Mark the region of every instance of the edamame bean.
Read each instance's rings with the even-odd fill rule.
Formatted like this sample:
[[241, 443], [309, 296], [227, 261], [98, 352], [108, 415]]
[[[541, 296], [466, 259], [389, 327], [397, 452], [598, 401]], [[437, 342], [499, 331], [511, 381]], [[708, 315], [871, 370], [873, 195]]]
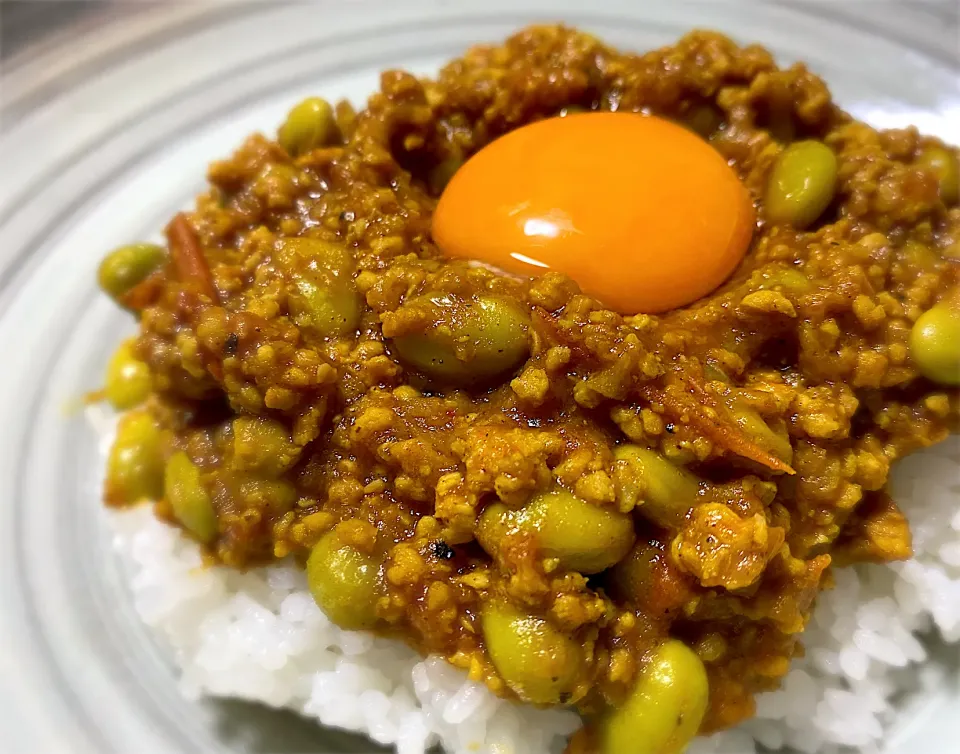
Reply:
[[135, 412], [122, 417], [119, 423], [116, 437], [108, 458], [105, 492], [105, 502], [110, 505], [121, 505], [134, 503], [144, 499], [157, 500], [163, 495], [163, 462], [161, 454], [160, 431], [151, 415], [141, 412]]
[[949, 206], [956, 204], [960, 198], [960, 163], [955, 152], [945, 148], [931, 145], [922, 150], [917, 160], [918, 164], [930, 171], [936, 176], [939, 182], [939, 193], [942, 201]]
[[377, 621], [376, 606], [383, 589], [381, 567], [373, 557], [343, 543], [334, 530], [324, 535], [311, 551], [307, 561], [307, 572], [308, 586], [316, 602], [333, 622], [345, 629], [358, 629], [371, 628]]
[[140, 243], [120, 247], [109, 253], [102, 261], [98, 270], [98, 280], [100, 287], [120, 304], [122, 297], [147, 277], [167, 262], [167, 250], [155, 244]]
[[335, 144], [340, 138], [340, 133], [337, 125], [333, 108], [327, 100], [317, 97], [311, 97], [302, 101], [289, 112], [285, 121], [278, 130], [278, 141], [288, 154], [295, 157], [314, 149]]
[[766, 193], [766, 218], [774, 224], [788, 224], [802, 231], [816, 221], [833, 199], [836, 187], [838, 167], [835, 153], [820, 141], [802, 141], [793, 143], [781, 152], [772, 169]]
[[477, 540], [483, 549], [492, 557], [498, 557], [502, 540], [510, 531], [516, 529], [516, 511], [510, 509], [504, 504], [497, 502], [486, 506], [478, 519], [476, 534]]
[[557, 558], [564, 568], [587, 574], [598, 573], [618, 562], [629, 550], [636, 538], [631, 517], [608, 506], [603, 507], [591, 504], [564, 490], [558, 490], [538, 494], [522, 509], [513, 511], [498, 503], [487, 507], [481, 517], [478, 527], [478, 540], [491, 555], [498, 549], [499, 542], [507, 531], [515, 528], [535, 533], [543, 556]]
[[539, 704], [556, 704], [565, 698], [574, 688], [579, 678], [583, 664], [582, 651], [572, 637], [560, 631], [547, 621], [532, 615], [524, 614], [504, 601], [490, 601], [484, 605], [481, 615], [481, 625], [487, 650], [496, 669], [507, 685], [523, 700]]
[[127, 410], [143, 402], [150, 393], [152, 383], [149, 367], [143, 362], [137, 359], [133, 354], [132, 341], [125, 341], [115, 352], [108, 365], [106, 376], [105, 393], [109, 402], [118, 410]]
[[249, 416], [240, 416], [233, 420], [233, 446], [232, 467], [240, 471], [251, 471], [260, 473], [270, 477], [279, 477], [295, 465], [301, 454], [301, 448], [293, 442], [287, 429], [282, 423], [274, 419]]
[[680, 609], [689, 602], [692, 595], [689, 577], [676, 567], [666, 551], [666, 545], [654, 539], [638, 541], [634, 548], [605, 574], [605, 584], [610, 594], [619, 600], [635, 607], [650, 615], [664, 616]]
[[288, 296], [288, 305], [297, 325], [323, 338], [334, 337], [342, 337], [355, 332], [359, 325], [362, 312], [362, 302], [351, 281], [341, 280], [319, 281], [306, 275], [295, 279], [294, 290]]
[[801, 295], [810, 291], [812, 286], [807, 276], [795, 268], [791, 267], [778, 267], [764, 273], [762, 282], [756, 287], [760, 290], [767, 290], [779, 287], [788, 293], [796, 295]]
[[292, 284], [287, 300], [289, 311], [298, 326], [321, 338], [346, 336], [356, 331], [362, 315], [363, 302], [353, 283], [355, 263], [352, 253], [342, 244], [309, 237], [291, 237], [282, 239], [277, 249], [276, 260], [279, 267], [284, 270]]
[[236, 496], [244, 508], [253, 508], [261, 511], [271, 518], [275, 518], [280, 516], [293, 508], [297, 499], [297, 491], [295, 486], [289, 481], [278, 479], [269, 479], [253, 475], [237, 474], [231, 478], [230, 485]]
[[662, 644], [653, 654], [642, 669], [633, 690], [621, 706], [606, 713], [597, 723], [601, 754], [682, 754], [699, 729], [708, 705], [708, 680], [705, 668], [696, 653], [680, 641], [671, 639]]
[[201, 471], [184, 451], [176, 451], [167, 462], [164, 477], [165, 494], [176, 518], [199, 542], [208, 543], [216, 538], [218, 531], [217, 519], [209, 493], [205, 489], [201, 480]]
[[913, 325], [910, 334], [910, 352], [914, 363], [921, 374], [938, 383], [951, 386], [960, 385], [960, 306], [951, 302], [941, 302], [922, 314]]
[[473, 301], [462, 301], [444, 293], [420, 299], [408, 305], [428, 307], [434, 325], [426, 331], [401, 335], [393, 338], [392, 343], [401, 360], [433, 379], [458, 384], [469, 384], [495, 377], [516, 369], [526, 358], [529, 352], [529, 321], [526, 313], [505, 299], [484, 295]]
[[352, 252], [343, 244], [312, 237], [285, 237], [278, 242], [277, 261], [287, 272], [294, 273], [315, 268], [331, 273], [336, 276], [351, 275], [356, 264]]
[[631, 444], [617, 446], [613, 454], [619, 465], [618, 479], [627, 497], [634, 498], [642, 502], [637, 509], [642, 515], [669, 529], [674, 530], [681, 526], [689, 510], [694, 504], [699, 492], [699, 483], [693, 475], [669, 462], [657, 452]]
[[611, 568], [607, 576], [608, 587], [615, 596], [631, 604], [643, 606], [656, 583], [654, 572], [656, 561], [664, 556], [663, 552], [653, 547], [649, 543], [640, 541], [628, 555]]

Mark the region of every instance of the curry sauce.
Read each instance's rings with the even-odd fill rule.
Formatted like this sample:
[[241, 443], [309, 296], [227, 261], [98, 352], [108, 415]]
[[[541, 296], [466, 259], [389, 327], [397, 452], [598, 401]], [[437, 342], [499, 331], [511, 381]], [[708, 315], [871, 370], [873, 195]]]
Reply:
[[[910, 557], [910, 527], [884, 488], [894, 460], [944, 439], [959, 413], [952, 368], [960, 342], [937, 328], [955, 297], [960, 245], [956, 150], [911, 129], [878, 132], [835, 106], [824, 83], [801, 64], [779, 70], [769, 52], [702, 31], [646, 55], [620, 54], [587, 35], [562, 27], [532, 27], [495, 46], [474, 48], [429, 80], [389, 70], [364, 110], [310, 103], [293, 112], [277, 140], [254, 134], [232, 157], [209, 167], [210, 190], [167, 227], [167, 246], [104, 262], [103, 287], [139, 317], [140, 331], [111, 372], [126, 413], [110, 458], [105, 498], [111, 506], [156, 498], [156, 511], [203, 543], [211, 561], [240, 569], [291, 556], [304, 564], [316, 599], [336, 623], [400, 637], [422, 652], [440, 654], [497, 693], [611, 719], [607, 709], [628, 709], [645, 668], [669, 655], [704, 669], [709, 695], [701, 732], [731, 726], [753, 714], [755, 693], [774, 688], [787, 671], [818, 592], [829, 586], [833, 567]], [[573, 109], [652, 113], [693, 128], [729, 161], [754, 201], [758, 217], [749, 254], [720, 288], [689, 306], [657, 316], [613, 313], [556, 272], [528, 280], [441, 255], [429, 225], [444, 184], [464, 160], [502, 133]], [[819, 161], [834, 165], [829, 189], [805, 199], [790, 191], [792, 162], [815, 171]], [[615, 724], [599, 723], [572, 743], [573, 750], [616, 745]], [[939, 318], [929, 332], [914, 323]]]

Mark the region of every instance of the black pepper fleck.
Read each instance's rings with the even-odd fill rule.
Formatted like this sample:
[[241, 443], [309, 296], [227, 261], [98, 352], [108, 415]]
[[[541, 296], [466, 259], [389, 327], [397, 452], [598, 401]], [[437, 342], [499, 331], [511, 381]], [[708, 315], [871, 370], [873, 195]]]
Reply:
[[237, 333], [230, 332], [228, 335], [224, 343], [223, 352], [226, 356], [232, 356], [236, 354], [239, 343], [239, 338]]
[[665, 426], [666, 431], [671, 434], [673, 434], [674, 433], [676, 429], [674, 424], [672, 423], [667, 423]]
[[431, 544], [431, 549], [434, 556], [442, 560], [448, 560], [455, 557], [455, 552], [447, 543], [442, 540], [437, 540]]

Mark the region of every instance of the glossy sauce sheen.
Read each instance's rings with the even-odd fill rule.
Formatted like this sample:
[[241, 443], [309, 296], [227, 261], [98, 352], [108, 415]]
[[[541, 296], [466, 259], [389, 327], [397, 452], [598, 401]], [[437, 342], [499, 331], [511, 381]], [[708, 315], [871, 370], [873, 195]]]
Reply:
[[547, 119], [510, 132], [476, 154], [455, 175], [442, 195], [433, 220], [433, 238], [447, 256], [480, 261], [511, 273], [534, 276], [553, 269], [576, 279], [583, 291], [623, 314], [656, 313], [686, 305], [716, 289], [742, 260], [753, 232], [755, 213], [748, 192], [721, 155], [695, 133], [662, 118], [630, 113], [594, 112]]
[[[150, 395], [122, 420], [108, 463], [104, 500], [112, 506], [157, 498], [156, 512], [204, 543], [207, 558], [240, 569], [291, 557], [306, 567], [311, 593], [336, 623], [402, 638], [420, 653], [444, 657], [498, 694], [577, 708], [591, 723], [567, 754], [592, 754], [590, 731], [603, 754], [621, 754], [622, 735], [651, 752], [679, 751], [702, 711], [702, 674], [690, 671], [657, 706], [658, 718], [634, 716], [638, 700], [666, 691], [656, 654], [690, 670], [693, 648], [706, 667], [708, 705], [699, 731], [723, 729], [755, 714], [754, 694], [777, 687], [797, 654], [812, 605], [835, 567], [909, 557], [910, 527], [885, 487], [892, 460], [944, 439], [960, 417], [960, 392], [939, 386], [940, 339], [910, 345], [911, 328], [936, 314], [957, 283], [960, 218], [951, 172], [939, 179], [923, 162], [931, 152], [956, 167], [957, 151], [912, 129], [878, 132], [833, 106], [824, 83], [802, 65], [779, 71], [769, 53], [702, 31], [640, 56], [619, 54], [588, 35], [560, 27], [532, 27], [499, 46], [474, 48], [431, 81], [394, 70], [359, 114], [342, 104], [322, 146], [308, 152], [253, 134], [231, 158], [210, 165], [210, 190], [168, 227], [168, 249], [120, 254], [103, 287], [140, 316], [140, 333], [120, 355], [148, 370]], [[629, 291], [675, 263], [651, 228], [683, 238], [688, 255], [716, 232], [729, 243], [746, 197], [727, 160], [757, 200], [758, 226], [749, 252], [720, 289], [663, 316], [624, 319], [561, 274], [509, 277], [439, 253], [432, 241], [436, 171], [476, 154], [457, 174], [440, 208], [445, 215], [474, 174], [482, 190], [460, 196], [463, 238], [525, 237], [486, 206], [557, 207], [542, 196], [583, 199], [593, 211], [572, 215], [607, 241], [580, 239], [582, 268]], [[827, 212], [801, 233], [787, 225], [813, 213], [770, 213], [771, 172], [786, 148], [763, 124], [783, 100], [777, 80], [790, 94], [786, 129], [828, 147], [840, 168]], [[593, 133], [564, 141], [528, 136], [609, 122], [620, 141]], [[686, 141], [690, 163], [668, 161], [668, 138], [637, 139], [643, 128]], [[701, 107], [714, 114], [707, 143], [669, 123], [699, 123]], [[128, 406], [145, 397], [137, 381], [107, 393]], [[569, 106], [618, 111], [614, 114], [554, 118]], [[670, 279], [685, 283], [707, 265], [698, 258]], [[506, 161], [495, 175], [480, 168], [501, 149]], [[910, 353], [920, 353], [934, 378], [923, 378]], [[491, 248], [524, 252], [501, 238]], [[636, 736], [619, 723], [638, 719]]]

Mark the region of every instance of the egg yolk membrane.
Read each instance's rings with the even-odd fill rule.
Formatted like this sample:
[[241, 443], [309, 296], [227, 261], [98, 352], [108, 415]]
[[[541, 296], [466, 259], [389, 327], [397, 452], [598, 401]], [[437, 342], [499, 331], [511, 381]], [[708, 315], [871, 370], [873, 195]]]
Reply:
[[658, 313], [689, 304], [720, 286], [747, 252], [755, 222], [755, 211], [748, 192], [724, 158], [703, 139], [679, 125], [657, 117], [631, 113], [594, 112], [547, 119], [510, 132], [481, 149], [457, 171], [442, 194], [433, 218], [433, 238], [445, 256], [478, 261], [513, 274], [536, 276], [552, 269], [570, 276], [587, 293], [621, 314]]

